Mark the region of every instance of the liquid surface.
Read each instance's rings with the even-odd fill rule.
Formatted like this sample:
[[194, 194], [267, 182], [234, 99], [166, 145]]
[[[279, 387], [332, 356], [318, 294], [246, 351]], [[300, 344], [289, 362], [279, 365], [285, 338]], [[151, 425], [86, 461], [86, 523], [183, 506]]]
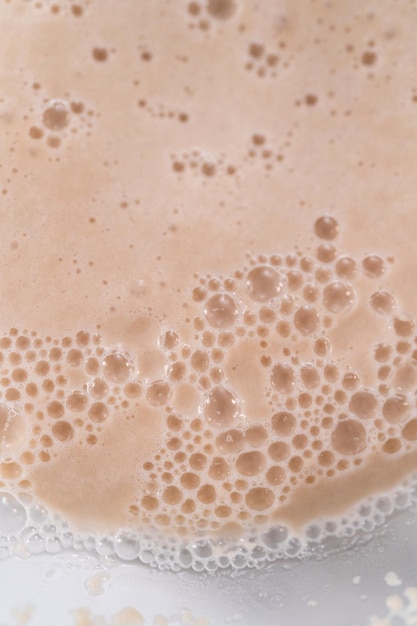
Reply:
[[[4, 89], [0, 98], [2, 219], [0, 348], [1, 530], [28, 547], [66, 545], [74, 536], [95, 542], [97, 549], [154, 563], [152, 533], [158, 532], [162, 556], [167, 536], [176, 539], [176, 565], [196, 564], [187, 547], [199, 541], [200, 565], [246, 564], [223, 555], [245, 540], [259, 560], [298, 553], [303, 540], [343, 539], [368, 530], [407, 501], [407, 494], [386, 496], [417, 470], [417, 349], [414, 234], [417, 226], [414, 199], [417, 88], [412, 79], [415, 8], [412, 2], [349, 4], [301, 0], [297, 3], [232, 0], [134, 2], [123, 0], [115, 14], [112, 0], [61, 3], [5, 0], [0, 5]], [[213, 544], [223, 561], [212, 561]]]

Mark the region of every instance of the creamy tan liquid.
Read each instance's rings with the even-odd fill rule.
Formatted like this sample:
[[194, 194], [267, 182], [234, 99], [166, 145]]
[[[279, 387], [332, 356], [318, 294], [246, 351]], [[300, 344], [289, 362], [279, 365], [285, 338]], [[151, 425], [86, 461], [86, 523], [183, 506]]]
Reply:
[[339, 521], [364, 499], [394, 489], [417, 468], [417, 388], [415, 159], [417, 88], [413, 78], [416, 7], [410, 2], [364, 2], [209, 0], [201, 2], [135, 0], [64, 2], [5, 0], [0, 4], [2, 83], [0, 98], [1, 256], [0, 377], [1, 486], [3, 507], [15, 510], [8, 532], [22, 531], [31, 514], [18, 507], [28, 502], [58, 515], [75, 531], [110, 534], [124, 527], [139, 536], [153, 528], [192, 543], [198, 537], [248, 536], [281, 523], [298, 535], [312, 522]]

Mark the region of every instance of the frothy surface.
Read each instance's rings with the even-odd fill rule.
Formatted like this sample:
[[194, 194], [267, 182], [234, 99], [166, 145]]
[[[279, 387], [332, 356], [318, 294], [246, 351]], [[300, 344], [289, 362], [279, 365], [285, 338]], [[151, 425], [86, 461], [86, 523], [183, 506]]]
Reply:
[[[151, 534], [156, 530], [171, 564], [195, 565], [196, 554], [180, 552], [199, 541], [205, 544], [199, 562], [238, 565], [236, 544], [243, 539], [262, 559], [299, 553], [303, 539], [317, 541], [367, 531], [400, 503], [379, 498], [417, 470], [417, 333], [416, 329], [413, 179], [413, 141], [416, 94], [408, 73], [413, 51], [412, 5], [385, 5], [383, 15], [372, 1], [359, 9], [306, 1], [290, 7], [246, 1], [162, 2], [151, 8], [128, 1], [115, 16], [111, 1], [60, 4], [13, 1], [0, 4], [5, 35], [0, 45], [7, 88], [0, 102], [0, 122], [5, 140], [1, 148], [3, 239], [0, 264], [2, 293], [0, 423], [2, 458], [0, 470], [5, 534], [32, 536], [46, 519], [33, 520], [31, 510], [47, 510], [58, 531], [53, 540], [64, 545], [69, 531], [117, 550], [118, 533], [123, 532], [121, 556], [154, 562]], [[175, 555], [163, 543], [174, 537]], [[368, 515], [359, 506], [368, 497]]]

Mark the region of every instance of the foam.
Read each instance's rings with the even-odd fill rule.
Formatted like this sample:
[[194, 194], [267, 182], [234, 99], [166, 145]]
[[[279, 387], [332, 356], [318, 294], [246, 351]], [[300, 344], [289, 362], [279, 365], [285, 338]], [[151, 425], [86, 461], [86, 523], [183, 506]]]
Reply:
[[[1, 155], [5, 225], [1, 262], [3, 291], [0, 348], [0, 523], [3, 553], [87, 549], [172, 569], [258, 566], [270, 560], [323, 553], [360, 541], [402, 506], [400, 485], [417, 469], [415, 399], [417, 382], [413, 255], [408, 237], [415, 227], [415, 209], [407, 194], [415, 178], [402, 121], [415, 122], [408, 72], [397, 66], [399, 40], [414, 49], [407, 7], [368, 11], [359, 21], [346, 7], [311, 7], [307, 1], [287, 9], [229, 0], [167, 4], [150, 14], [133, 2], [116, 16], [104, 0], [99, 4], [1, 3], [5, 35], [0, 54], [17, 60], [6, 67], [7, 94], [1, 101], [6, 140]], [[371, 103], [390, 102], [393, 121], [382, 120], [367, 109]], [[402, 26], [390, 30], [391, 10]], [[390, 153], [391, 145], [403, 145], [404, 155]], [[414, 483], [405, 492], [414, 504]], [[350, 91], [353, 76], [361, 87]]]

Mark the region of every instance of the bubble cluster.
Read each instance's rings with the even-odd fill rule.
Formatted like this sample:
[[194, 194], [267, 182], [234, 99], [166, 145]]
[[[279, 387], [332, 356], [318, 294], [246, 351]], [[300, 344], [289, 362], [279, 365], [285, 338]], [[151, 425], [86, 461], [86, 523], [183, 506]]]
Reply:
[[[384, 292], [374, 290], [374, 280], [388, 269], [381, 256], [369, 255], [361, 261], [337, 251], [338, 223], [332, 216], [323, 216], [313, 225], [317, 241], [314, 254], [295, 253], [248, 256], [247, 263], [231, 276], [200, 276], [190, 296], [196, 314], [188, 320], [194, 332], [193, 343], [183, 343], [174, 328], [160, 333], [158, 347], [165, 359], [165, 377], [153, 379], [142, 375], [137, 356], [122, 347], [104, 346], [101, 335], [84, 330], [58, 340], [13, 328], [0, 341], [0, 426], [2, 461], [0, 465], [4, 532], [14, 534], [26, 525], [27, 511], [13, 496], [17, 488], [31, 500], [31, 469], [57, 459], [73, 441], [91, 448], [102, 445], [107, 425], [117, 419], [129, 419], [147, 406], [163, 415], [162, 440], [156, 451], [144, 459], [138, 475], [142, 485], [130, 504], [132, 542], [138, 544], [146, 532], [167, 532], [185, 545], [202, 536], [210, 548], [214, 533], [223, 533], [230, 524], [244, 537], [260, 533], [271, 541], [274, 516], [300, 489], [356, 469], [374, 454], [394, 455], [414, 449], [417, 433], [414, 396], [417, 381], [416, 350], [417, 337], [413, 320], [393, 306], [381, 307]], [[332, 357], [331, 331], [356, 307], [363, 306], [388, 319], [384, 339], [374, 346], [374, 385], [364, 384], [361, 371]], [[361, 273], [369, 279], [370, 297], [360, 304], [355, 282]], [[65, 123], [66, 116], [61, 110], [51, 113], [51, 124]], [[251, 404], [251, 393], [262, 393], [255, 408]], [[232, 542], [226, 544], [229, 552], [237, 548]]]
[[[28, 136], [32, 139], [37, 141], [44, 140], [48, 148], [56, 149], [61, 147], [64, 141], [72, 135], [81, 131], [89, 136], [92, 123], [93, 111], [90, 109], [87, 110], [84, 103], [77, 100], [51, 99], [49, 100], [45, 99], [42, 105], [42, 110], [38, 121], [28, 129]], [[36, 92], [40, 92], [41, 86], [36, 83]]]

